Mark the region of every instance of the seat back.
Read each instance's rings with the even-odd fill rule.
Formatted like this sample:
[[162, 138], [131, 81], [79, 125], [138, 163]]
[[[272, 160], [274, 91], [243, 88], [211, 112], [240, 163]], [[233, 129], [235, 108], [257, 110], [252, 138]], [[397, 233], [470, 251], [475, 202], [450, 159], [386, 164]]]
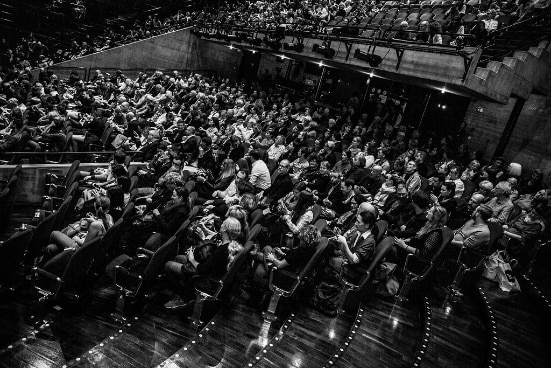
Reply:
[[322, 207], [320, 205], [316, 204], [312, 207], [313, 216], [312, 223], [312, 224], [316, 222], [320, 215], [322, 211]]
[[0, 220], [1, 224], [5, 224], [7, 222], [9, 211], [9, 204], [10, 188], [5, 188], [0, 194]]
[[18, 179], [18, 175], [12, 175], [10, 179], [8, 181], [5, 187], [6, 188], [12, 189], [12, 188], [17, 182]]
[[379, 220], [377, 221], [376, 221], [372, 230], [372, 233], [375, 239], [376, 244], [379, 244], [380, 242], [386, 234], [386, 232], [388, 228], [388, 222], [384, 220]]
[[14, 169], [13, 173], [12, 171], [12, 176], [19, 175], [20, 172], [22, 168], [22, 164], [18, 164]]
[[263, 217], [263, 210], [261, 209], [256, 209], [250, 214], [249, 218], [249, 222], [251, 227], [254, 227], [255, 225], [260, 223]]
[[488, 243], [488, 247], [486, 252], [487, 254], [488, 255], [495, 251], [499, 242], [503, 236], [504, 234], [504, 230], [501, 224], [493, 222], [488, 222], [487, 224], [489, 228], [490, 232], [490, 239]]
[[137, 176], [133, 176], [131, 177], [130, 178], [130, 183], [129, 190], [127, 191], [131, 192], [134, 188], [136, 188], [138, 183], [139, 177]]
[[244, 249], [236, 255], [233, 263], [228, 271], [224, 275], [220, 280], [221, 282], [221, 286], [219, 290], [212, 296], [216, 298], [225, 296], [231, 290], [237, 276], [239, 272], [246, 260], [248, 254], [252, 248], [254, 243], [253, 241], [247, 241], [244, 246]]
[[[98, 265], [99, 269], [104, 268], [99, 265], [109, 258], [108, 256], [114, 246], [119, 240], [122, 234], [124, 220], [121, 218], [111, 227], [107, 231], [103, 236], [100, 243], [97, 247], [96, 257], [94, 257], [94, 264]], [[94, 268], [98, 269], [97, 267]]]
[[386, 255], [394, 245], [394, 237], [388, 236], [383, 239], [376, 245], [372, 260], [355, 287], [352, 288], [355, 290], [359, 290], [363, 288], [371, 279], [376, 270], [379, 265], [384, 259]]
[[[65, 177], [65, 182], [62, 184], [67, 187], [73, 183], [78, 175], [78, 169], [80, 165], [80, 161], [79, 160], [75, 160], [70, 167]], [[77, 173], [77, 174], [75, 177], [75, 173]]]
[[61, 278], [62, 282], [62, 291], [64, 292], [77, 290], [78, 288], [83, 286], [84, 283], [90, 274], [91, 267], [95, 256], [102, 241], [102, 237], [97, 237], [92, 240], [84, 244], [77, 249], [70, 258]]
[[138, 293], [143, 295], [143, 294], [148, 292], [151, 288], [155, 279], [160, 273], [163, 266], [171, 257], [171, 255], [175, 253], [177, 244], [177, 240], [176, 236], [173, 236], [165, 242], [157, 251], [155, 251], [146, 267], [142, 276], [142, 282], [140, 290], [138, 290]]
[[73, 182], [67, 189], [63, 197], [64, 201], [69, 196], [73, 196], [74, 199], [74, 194], [78, 188], [78, 186], [79, 186], [77, 182]]
[[58, 213], [58, 215], [55, 222], [54, 222], [52, 230], [58, 230], [63, 228], [66, 222], [66, 215], [71, 204], [73, 199], [73, 196], [69, 195], [62, 203], [56, 212]]
[[249, 234], [247, 238], [246, 242], [254, 242], [261, 231], [262, 230], [262, 226], [260, 224], [256, 224], [250, 229]]
[[22, 263], [27, 246], [32, 236], [33, 231], [28, 229], [29, 230], [20, 231], [15, 233], [7, 240], [5, 242], [0, 244], [0, 281], [15, 274], [18, 270]]
[[24, 260], [25, 264], [31, 265], [34, 263], [34, 259], [38, 256], [42, 248], [48, 243], [50, 235], [54, 228], [54, 224], [56, 223], [58, 216], [60, 212], [56, 211], [45, 218], [38, 224], [31, 238], [27, 247], [27, 251]]
[[301, 271], [298, 276], [301, 281], [314, 269], [324, 253], [326, 248], [328, 244], [328, 238], [324, 237], [322, 237], [316, 249], [316, 251], [309, 261]]
[[128, 220], [130, 216], [133, 212], [135, 206], [133, 202], [129, 202], [124, 209], [122, 214], [121, 217], [124, 221]]
[[442, 241], [439, 247], [436, 252], [435, 252], [431, 258], [431, 262], [434, 264], [441, 254], [447, 245], [450, 243], [453, 238], [453, 231], [446, 226], [441, 229], [442, 235]]

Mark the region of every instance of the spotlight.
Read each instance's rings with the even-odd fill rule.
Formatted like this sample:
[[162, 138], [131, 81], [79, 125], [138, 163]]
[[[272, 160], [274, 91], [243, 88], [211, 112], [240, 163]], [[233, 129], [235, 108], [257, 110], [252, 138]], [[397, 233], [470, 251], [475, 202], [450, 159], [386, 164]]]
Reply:
[[314, 44], [312, 48], [312, 51], [320, 54], [326, 58], [331, 59], [335, 56], [336, 52], [337, 51], [327, 46], [322, 45]]
[[265, 45], [266, 45], [272, 49], [275, 50], [279, 50], [281, 47], [281, 43], [276, 39], [271, 39], [267, 37], [265, 37], [263, 41]]
[[295, 44], [284, 43], [283, 45], [283, 49], [286, 50], [290, 50], [295, 51], [300, 53], [302, 52], [304, 48], [304, 44], [302, 43], [293, 43]]
[[354, 57], [356, 58], [365, 61], [372, 67], [378, 67], [382, 61], [382, 59], [379, 55], [362, 52], [359, 48], [355, 50]]

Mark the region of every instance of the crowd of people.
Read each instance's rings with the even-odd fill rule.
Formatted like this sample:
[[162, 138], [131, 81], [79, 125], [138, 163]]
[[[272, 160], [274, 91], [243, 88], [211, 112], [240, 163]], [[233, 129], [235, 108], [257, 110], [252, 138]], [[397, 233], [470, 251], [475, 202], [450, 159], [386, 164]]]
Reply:
[[[33, 68], [44, 68], [53, 64], [125, 44], [191, 25], [211, 25], [229, 24], [247, 27], [259, 27], [274, 29], [282, 25], [287, 29], [331, 32], [333, 28], [331, 21], [340, 19], [340, 27], [347, 26], [346, 30], [338, 29], [343, 32], [359, 35], [361, 25], [366, 26], [365, 19], [371, 19], [379, 13], [388, 11], [385, 2], [372, 0], [368, 1], [339, 0], [283, 1], [231, 1], [201, 4], [195, 11], [179, 11], [172, 16], [161, 19], [156, 15], [150, 15], [144, 20], [136, 20], [132, 26], [126, 27], [121, 25], [104, 27], [103, 33], [96, 36], [88, 36], [83, 40], [67, 40], [67, 47], [54, 47], [33, 34], [10, 43], [4, 37], [0, 42], [0, 82], [8, 82]], [[459, 0], [453, 2], [445, 12], [445, 18], [440, 21], [422, 21], [412, 29], [405, 18], [393, 32], [379, 36], [425, 43], [442, 44], [442, 33], [454, 34], [452, 45], [461, 45], [465, 42], [463, 34], [473, 35], [469, 42], [474, 45], [483, 41], [499, 27], [498, 16], [510, 15], [511, 19], [507, 24], [524, 19], [535, 11], [549, 8], [549, 0], [514, 0], [502, 1]], [[463, 22], [463, 16], [468, 13], [476, 14], [482, 20], [473, 26]]]
[[[465, 124], [447, 137], [437, 137], [402, 124], [397, 115], [392, 113], [393, 101], [369, 103], [367, 111], [359, 111], [354, 99], [340, 109], [318, 105], [275, 88], [274, 83], [238, 82], [213, 76], [158, 72], [131, 80], [119, 72], [109, 77], [99, 70], [88, 84], [74, 75], [65, 81], [43, 72], [38, 82], [22, 79], [2, 90], [3, 132], [10, 131], [1, 142], [1, 150], [59, 150], [64, 145], [75, 151], [86, 150], [109, 128], [113, 129], [107, 143], [117, 151], [112, 162], [103, 169], [80, 173], [80, 187], [75, 224], [51, 234], [51, 243], [36, 262], [52, 271], [61, 269], [70, 252], [84, 243], [107, 232], [130, 199], [126, 151], [136, 151], [131, 160], [147, 164], [135, 172], [137, 197], [131, 230], [124, 235], [120, 251], [126, 253], [112, 262], [116, 264], [136, 262], [133, 252], [140, 246], [153, 251], [176, 232], [191, 212], [190, 204], [198, 206], [199, 214], [186, 235], [185, 252], [164, 267], [179, 297], [166, 304], [171, 309], [189, 304], [194, 275], [222, 275], [242, 249], [252, 221], [264, 227], [257, 240], [261, 248], [254, 250], [258, 262], [251, 283], [256, 291], [266, 284], [267, 264], [296, 271], [305, 265], [322, 235], [331, 239], [331, 252], [321, 285], [327, 290], [338, 284], [339, 268], [346, 264], [352, 276], [371, 262], [375, 246], [374, 223], [385, 219], [396, 244], [387, 258], [400, 266], [410, 252], [428, 260], [442, 243], [442, 227], [447, 226], [455, 231], [453, 244], [487, 254], [492, 223], [504, 229], [510, 253], [520, 270], [528, 264], [535, 241], [544, 237], [551, 214], [547, 188], [540, 170], [525, 174], [521, 166], [498, 157], [486, 163], [469, 147]], [[315, 305], [331, 314], [331, 304], [319, 299]], [[321, 229], [313, 225], [317, 219], [324, 219], [328, 225]]]

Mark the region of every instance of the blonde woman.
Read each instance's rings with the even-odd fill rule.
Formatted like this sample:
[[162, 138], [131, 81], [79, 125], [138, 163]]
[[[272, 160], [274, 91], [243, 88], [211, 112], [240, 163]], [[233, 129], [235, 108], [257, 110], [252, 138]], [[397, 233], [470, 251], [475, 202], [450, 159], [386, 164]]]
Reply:
[[180, 296], [172, 300], [165, 304], [165, 308], [177, 310], [192, 304], [194, 300], [194, 281], [191, 276], [196, 275], [219, 278], [223, 276], [231, 267], [237, 256], [243, 250], [242, 237], [243, 239], [241, 222], [237, 219], [233, 217], [228, 217], [222, 224], [219, 231], [220, 239], [215, 242], [216, 246], [213, 253], [205, 257], [193, 247], [189, 248], [185, 255], [180, 255], [176, 257], [174, 261], [170, 261], [166, 263], [164, 269], [170, 283], [175, 286]]
[[[425, 259], [430, 259], [437, 250], [442, 242], [442, 232], [440, 231], [446, 224], [448, 216], [446, 209], [441, 206], [437, 205], [429, 209], [426, 216], [427, 220], [424, 226], [417, 232], [413, 238], [405, 239], [395, 238], [394, 244], [396, 248], [402, 250], [397, 258], [405, 260], [405, 256], [410, 253], [415, 254]], [[401, 253], [404, 257], [400, 256]]]

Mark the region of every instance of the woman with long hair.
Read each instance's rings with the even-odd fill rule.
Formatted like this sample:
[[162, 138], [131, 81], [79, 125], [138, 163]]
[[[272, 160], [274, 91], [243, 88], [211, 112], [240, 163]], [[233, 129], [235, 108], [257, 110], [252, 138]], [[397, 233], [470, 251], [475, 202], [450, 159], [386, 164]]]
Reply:
[[166, 308], [175, 310], [184, 308], [194, 302], [194, 281], [193, 276], [198, 275], [206, 277], [221, 277], [230, 269], [239, 253], [243, 250], [243, 231], [240, 220], [233, 217], [228, 217], [221, 225], [219, 230], [220, 238], [216, 242], [216, 250], [205, 259], [201, 259], [201, 255], [196, 252], [196, 248], [192, 246], [187, 250], [186, 254], [177, 256], [174, 261], [170, 261], [165, 264], [165, 273], [171, 283], [175, 286], [179, 296], [165, 304]]
[[106, 196], [98, 196], [94, 204], [95, 214], [90, 213], [79, 221], [70, 225], [61, 231], [53, 231], [50, 236], [51, 243], [44, 249], [44, 255], [36, 262], [46, 270], [57, 275], [61, 274], [71, 255], [78, 248], [90, 242], [94, 239], [104, 235], [113, 224], [113, 218], [108, 214], [110, 206], [110, 199]]
[[234, 161], [230, 159], [225, 159], [221, 165], [221, 172], [219, 176], [214, 183], [210, 183], [205, 176], [198, 175], [196, 179], [195, 190], [198, 194], [199, 201], [196, 203], [202, 203], [210, 198], [212, 198], [215, 191], [222, 191], [226, 190], [231, 183], [235, 180], [236, 176], [236, 165]]
[[445, 208], [436, 204], [426, 213], [427, 220], [424, 226], [417, 232], [413, 238], [405, 239], [395, 238], [394, 244], [396, 249], [398, 250], [398, 260], [405, 260], [405, 256], [410, 253], [415, 254], [424, 259], [430, 259], [442, 242], [442, 234], [441, 230], [447, 222], [448, 214]]

